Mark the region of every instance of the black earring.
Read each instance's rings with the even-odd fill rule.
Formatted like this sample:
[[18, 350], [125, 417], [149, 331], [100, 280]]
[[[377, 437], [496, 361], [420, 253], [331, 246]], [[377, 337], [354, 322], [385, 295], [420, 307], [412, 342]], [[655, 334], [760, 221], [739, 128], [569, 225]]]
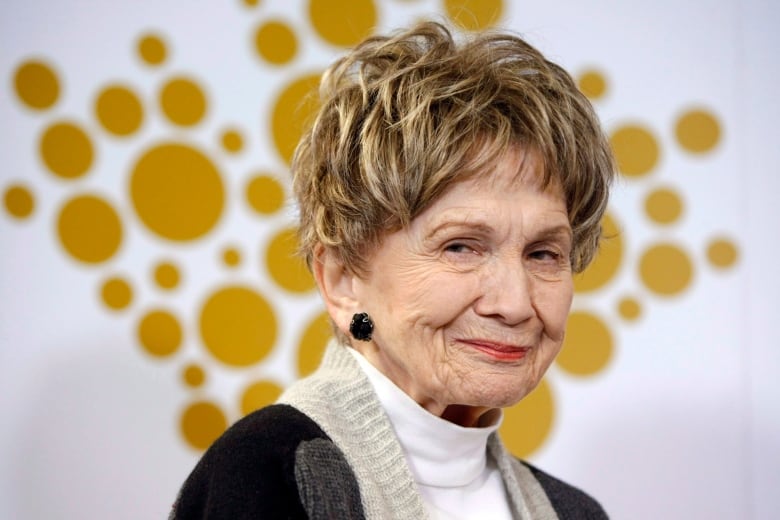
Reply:
[[364, 313], [355, 313], [352, 318], [349, 329], [354, 338], [361, 341], [370, 341], [372, 336], [374, 325], [368, 314], [363, 312]]

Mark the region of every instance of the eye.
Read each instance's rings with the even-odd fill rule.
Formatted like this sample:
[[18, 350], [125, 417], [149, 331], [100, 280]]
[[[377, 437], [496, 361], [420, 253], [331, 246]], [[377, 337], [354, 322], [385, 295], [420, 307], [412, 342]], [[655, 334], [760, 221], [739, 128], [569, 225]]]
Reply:
[[451, 243], [445, 246], [445, 252], [454, 253], [476, 253], [475, 249], [467, 244], [462, 242], [454, 242], [456, 243]]
[[546, 262], [557, 262], [561, 259], [561, 254], [556, 251], [544, 249], [542, 250], [533, 251], [529, 256], [534, 260]]

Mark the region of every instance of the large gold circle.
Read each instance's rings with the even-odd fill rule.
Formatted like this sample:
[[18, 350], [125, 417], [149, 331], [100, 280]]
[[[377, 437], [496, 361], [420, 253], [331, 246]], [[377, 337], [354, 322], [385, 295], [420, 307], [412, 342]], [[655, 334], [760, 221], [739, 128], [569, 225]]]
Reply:
[[243, 367], [255, 364], [265, 358], [273, 349], [277, 335], [277, 321], [271, 307], [265, 298], [254, 290], [240, 286], [226, 286], [209, 295], [201, 311], [199, 320], [201, 337], [206, 348], [216, 359], [230, 366]]
[[194, 147], [176, 143], [162, 143], [147, 151], [134, 166], [131, 173], [130, 195], [137, 215], [150, 230], [164, 238], [176, 241], [188, 241], [200, 238], [210, 231], [217, 223], [222, 213], [224, 202], [224, 191], [220, 173], [210, 159]]

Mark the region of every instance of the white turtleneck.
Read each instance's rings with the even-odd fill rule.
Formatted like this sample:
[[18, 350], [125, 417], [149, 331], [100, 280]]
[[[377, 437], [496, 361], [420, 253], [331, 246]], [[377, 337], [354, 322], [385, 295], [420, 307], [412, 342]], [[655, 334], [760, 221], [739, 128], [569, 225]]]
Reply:
[[501, 476], [493, 460], [487, 456], [487, 438], [499, 427], [502, 417], [499, 409], [492, 426], [467, 428], [452, 423], [430, 413], [419, 405], [354, 349], [348, 348], [366, 374], [391, 422], [430, 516], [433, 520], [500, 519], [511, 519], [512, 515]]

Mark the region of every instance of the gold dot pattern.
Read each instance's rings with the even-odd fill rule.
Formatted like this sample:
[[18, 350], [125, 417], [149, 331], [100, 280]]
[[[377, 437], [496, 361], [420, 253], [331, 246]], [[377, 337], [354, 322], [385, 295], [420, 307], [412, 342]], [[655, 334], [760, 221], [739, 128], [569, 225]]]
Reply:
[[629, 321], [633, 321], [639, 318], [641, 314], [641, 305], [635, 298], [625, 297], [619, 301], [618, 308], [618, 312], [622, 318]]
[[93, 195], [80, 195], [70, 200], [64, 205], [59, 214], [57, 224], [57, 231], [61, 243], [69, 255], [76, 260], [92, 264], [104, 262], [114, 256], [121, 244], [123, 233], [120, 219], [113, 207], [100, 197]]
[[144, 350], [149, 354], [155, 357], [167, 357], [177, 352], [181, 344], [183, 336], [182, 328], [176, 316], [170, 311], [158, 309], [146, 313], [141, 320], [138, 327], [138, 335], [140, 343]]
[[113, 277], [108, 279], [102, 284], [101, 291], [101, 299], [108, 308], [115, 311], [122, 310], [128, 307], [132, 301], [133, 293], [131, 286], [125, 279], [118, 277]]
[[603, 320], [594, 314], [582, 311], [574, 311], [569, 317], [564, 343], [561, 351], [556, 359], [557, 365], [568, 373], [579, 376], [591, 376], [603, 370], [611, 359], [614, 348], [612, 336]]
[[311, 122], [313, 116], [319, 105], [317, 98], [317, 89], [319, 84], [320, 74], [305, 76], [295, 80], [284, 89], [274, 104], [272, 116], [272, 132], [275, 146], [281, 157], [289, 164], [295, 149], [305, 129]]
[[260, 0], [243, 0], [244, 5], [245, 5], [248, 7], [254, 7], [258, 5], [259, 1]]
[[623, 257], [624, 244], [619, 228], [612, 214], [606, 213], [602, 221], [602, 228], [603, 238], [597, 255], [591, 264], [581, 273], [575, 275], [574, 280], [575, 291], [581, 293], [590, 292], [602, 288], [611, 281], [619, 270]]
[[221, 139], [221, 143], [224, 150], [230, 153], [234, 154], [240, 152], [243, 148], [244, 143], [243, 138], [240, 132], [236, 130], [228, 130], [222, 133]]
[[40, 152], [45, 164], [50, 171], [57, 176], [66, 179], [73, 179], [83, 176], [91, 167], [94, 153], [91, 141], [85, 132], [76, 124], [68, 122], [60, 122], [52, 125], [45, 130], [40, 142]]
[[294, 229], [290, 228], [281, 231], [271, 240], [266, 253], [266, 262], [270, 275], [279, 286], [293, 293], [304, 293], [312, 290], [315, 286], [314, 280], [304, 263], [295, 253], [297, 245], [297, 237]]
[[666, 243], [659, 243], [647, 249], [641, 257], [639, 266], [640, 278], [647, 288], [659, 295], [668, 296], [676, 295], [688, 287], [691, 281], [693, 274], [692, 262], [684, 251], [675, 245]]
[[241, 399], [240, 407], [242, 415], [246, 415], [254, 411], [274, 403], [278, 399], [284, 389], [274, 381], [262, 380], [254, 383], [244, 390]]
[[206, 113], [207, 105], [205, 94], [199, 85], [193, 79], [178, 77], [171, 80], [164, 85], [160, 94], [160, 105], [163, 112], [170, 121], [177, 125], [186, 127], [193, 126], [200, 122]]
[[640, 177], [646, 175], [656, 167], [660, 154], [660, 150], [657, 140], [649, 130], [641, 126], [627, 125], [619, 128], [611, 134], [610, 141], [619, 169], [624, 176], [631, 177]]
[[226, 416], [216, 404], [208, 401], [199, 401], [193, 403], [186, 408], [182, 414], [180, 424], [182, 433], [184, 438], [191, 447], [198, 451], [202, 451], [208, 448], [225, 430], [228, 424]]
[[445, 11], [448, 17], [459, 26], [469, 31], [476, 31], [488, 29], [494, 26], [501, 18], [503, 11], [503, 0], [444, 0]]
[[156, 285], [160, 288], [166, 290], [170, 290], [174, 289], [179, 285], [180, 279], [180, 275], [179, 270], [176, 265], [170, 262], [161, 262], [155, 266], [154, 272], [153, 274]]
[[39, 61], [27, 61], [19, 66], [14, 75], [14, 85], [17, 96], [25, 106], [37, 110], [44, 110], [52, 107], [58, 99], [60, 91], [59, 81], [56, 74], [49, 65]]
[[117, 85], [107, 87], [100, 92], [95, 103], [95, 112], [100, 123], [107, 132], [117, 136], [127, 136], [136, 132], [142, 124], [143, 118], [143, 109], [140, 101], [136, 94], [126, 87]]
[[205, 371], [198, 365], [193, 363], [186, 366], [182, 373], [182, 378], [186, 386], [193, 388], [199, 388], [204, 384], [206, 377]]
[[650, 193], [645, 200], [645, 210], [649, 218], [653, 221], [659, 224], [672, 224], [678, 220], [683, 210], [683, 204], [679, 195], [673, 190], [666, 188], [659, 188]]
[[551, 387], [546, 379], [542, 379], [536, 389], [524, 398], [515, 406], [505, 409], [503, 423], [499, 430], [501, 438], [510, 452], [519, 457], [526, 457], [539, 449], [543, 444], [553, 429], [555, 410], [555, 404]]
[[278, 211], [283, 206], [285, 197], [284, 189], [276, 179], [269, 175], [260, 174], [251, 179], [246, 188], [246, 198], [251, 208], [259, 214], [264, 215], [270, 215]]
[[255, 33], [255, 47], [259, 56], [266, 61], [274, 65], [285, 65], [296, 56], [298, 45], [296, 37], [292, 29], [287, 25], [280, 21], [269, 21], [260, 26]]
[[[167, 247], [181, 248], [184, 242], [204, 241], [217, 230], [228, 203], [230, 180], [202, 143], [177, 141], [156, 142], [140, 152], [126, 170], [129, 174], [128, 194], [137, 220], [124, 221], [111, 203], [99, 196], [72, 193], [57, 215], [57, 235], [68, 256], [92, 266], [114, 259], [123, 244], [123, 225], [141, 223]], [[101, 83], [93, 102], [97, 134], [85, 132], [86, 127], [69, 121], [47, 120], [39, 141], [40, 156], [47, 169], [59, 179], [80, 179], [93, 168], [101, 137], [135, 138], [148, 119], [163, 116], [186, 139], [209, 135], [216, 139], [217, 160], [234, 166], [246, 157], [225, 157], [246, 151], [247, 137], [239, 128], [217, 121], [202, 134], [186, 136], [196, 126], [210, 122], [208, 89], [192, 77], [164, 76], [155, 100], [161, 113], [149, 109], [129, 82]], [[244, 368], [262, 364], [277, 346], [278, 325], [272, 299], [245, 284], [219, 287], [207, 294], [196, 317], [200, 352], [229, 367]], [[247, 29], [245, 50], [265, 72], [282, 73], [290, 80], [263, 109], [276, 152], [289, 165], [293, 151], [318, 106], [319, 74], [297, 76], [289, 67], [303, 51], [294, 23], [266, 18]], [[586, 309], [571, 314], [565, 344], [557, 363], [560, 369], [576, 376], [592, 376], [606, 370], [615, 354], [614, 325]], [[309, 26], [326, 44], [339, 47], [352, 46], [375, 29], [378, 13], [376, 0], [308, 0]], [[545, 379], [534, 392], [507, 411], [501, 434], [514, 455], [529, 456], [549, 438], [555, 419], [554, 390]], [[657, 242], [644, 251], [636, 267], [642, 283], [655, 295], [678, 295], [691, 286], [695, 266], [682, 247]], [[644, 124], [623, 124], [609, 135], [622, 174], [631, 178], [645, 177], [659, 167], [662, 148], [652, 129]], [[275, 284], [296, 296], [312, 292], [316, 284], [301, 260], [295, 257], [294, 230], [282, 227], [267, 242], [261, 262]], [[574, 279], [578, 295], [597, 293], [616, 281], [630, 255], [616, 215], [609, 212], [602, 223], [606, 238], [596, 259], [586, 271]], [[186, 337], [182, 322], [173, 309], [154, 309], [136, 314], [138, 345], [154, 359], [169, 358], [181, 351]], [[16, 98], [23, 107], [41, 111], [53, 107], [62, 96], [62, 86], [52, 65], [32, 60], [20, 64], [13, 75]], [[686, 108], [674, 122], [675, 142], [684, 151], [700, 155], [715, 150], [722, 140], [723, 128], [712, 110]], [[183, 410], [180, 425], [182, 436], [193, 449], [204, 450], [227, 427], [228, 418], [218, 403], [199, 399]], [[493, 27], [500, 21], [507, 6], [502, 0], [442, 0], [439, 4], [453, 23], [471, 32]], [[318, 312], [300, 331], [295, 353], [297, 374], [307, 376], [318, 366], [332, 331], [327, 312]], [[272, 174], [257, 171], [248, 180], [241, 195], [256, 217], [277, 216], [285, 203], [286, 187]], [[656, 225], [676, 224], [685, 210], [681, 193], [663, 186], [645, 193], [644, 214]], [[99, 281], [100, 300], [108, 312], [129, 311], [137, 297], [130, 279], [112, 275]], [[271, 379], [253, 381], [240, 394], [238, 404], [243, 415], [275, 401], [283, 389]], [[145, 67], [159, 67], [170, 60], [168, 45], [160, 35], [146, 33], [136, 41], [137, 56]], [[4, 191], [6, 213], [16, 219], [27, 218], [35, 209], [35, 199], [29, 187], [13, 184]], [[717, 269], [732, 267], [738, 260], [737, 244], [725, 237], [716, 237], [705, 246], [708, 262]], [[583, 71], [577, 79], [578, 88], [593, 101], [605, 98], [612, 88], [605, 73], [594, 68]], [[181, 365], [181, 382], [192, 395], [201, 395], [212, 360], [202, 359]], [[151, 266], [154, 288], [168, 292], [182, 285], [180, 266], [163, 260]], [[629, 323], [642, 317], [643, 303], [637, 298], [626, 296], [615, 302], [616, 316]], [[214, 251], [219, 264], [228, 268], [241, 266], [244, 243], [239, 241]], [[259, 0], [238, 0], [247, 8], [258, 6]]]
[[135, 211], [146, 227], [161, 237], [175, 241], [189, 241], [200, 238], [214, 227], [221, 216], [224, 204], [224, 191], [221, 176], [213, 162], [200, 151], [190, 146], [177, 143], [165, 143], [156, 146], [146, 152], [132, 170], [130, 192]]
[[725, 268], [732, 267], [736, 262], [738, 258], [738, 252], [735, 244], [729, 240], [724, 238], [719, 238], [710, 242], [707, 248], [707, 257], [712, 266], [719, 268]]
[[578, 79], [578, 87], [590, 100], [598, 100], [604, 97], [607, 91], [607, 81], [605, 77], [601, 72], [594, 70], [587, 70], [580, 75]]
[[262, 295], [249, 288], [240, 286], [229, 286], [218, 290], [208, 297], [202, 309], [199, 319], [201, 338], [208, 351], [218, 360], [230, 366], [245, 367], [258, 363], [270, 353], [276, 341], [277, 327], [276, 320], [273, 310]]
[[16, 219], [26, 219], [33, 213], [35, 206], [35, 200], [31, 191], [26, 187], [21, 185], [15, 184], [6, 189], [4, 196], [4, 203], [7, 213]]
[[156, 35], [150, 34], [142, 37], [138, 43], [138, 53], [143, 62], [150, 66], [157, 66], [163, 64], [167, 57], [167, 50], [166, 45], [161, 37]]
[[372, 33], [377, 21], [376, 9], [373, 0], [309, 0], [309, 17], [315, 30], [320, 37], [332, 45], [346, 47], [355, 45]]
[[298, 346], [297, 368], [299, 377], [304, 377], [312, 373], [318, 367], [326, 348], [327, 343], [332, 336], [332, 330], [327, 312], [321, 312], [315, 319], [310, 322], [304, 331]]
[[694, 109], [686, 112], [678, 119], [675, 128], [675, 134], [678, 142], [683, 149], [694, 154], [700, 154], [709, 152], [715, 148], [719, 143], [721, 134], [720, 125], [717, 118], [710, 111]]

